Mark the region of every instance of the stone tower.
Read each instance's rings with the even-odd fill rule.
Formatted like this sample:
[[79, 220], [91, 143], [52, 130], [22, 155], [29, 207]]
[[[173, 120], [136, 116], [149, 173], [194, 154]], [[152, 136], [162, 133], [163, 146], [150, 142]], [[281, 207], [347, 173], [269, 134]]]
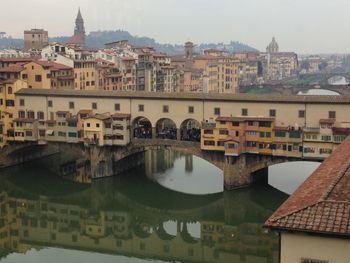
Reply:
[[193, 57], [193, 48], [194, 46], [192, 42], [186, 42], [185, 45], [185, 50], [186, 58], [188, 59], [192, 59]]
[[271, 42], [266, 49], [266, 52], [269, 53], [278, 53], [279, 51], [279, 46], [275, 39], [275, 37], [273, 37]]
[[82, 43], [80, 44], [84, 45], [85, 43], [85, 32], [84, 21], [81, 14], [80, 8], [79, 8], [77, 16], [75, 22], [74, 36], [80, 37], [82, 41]]

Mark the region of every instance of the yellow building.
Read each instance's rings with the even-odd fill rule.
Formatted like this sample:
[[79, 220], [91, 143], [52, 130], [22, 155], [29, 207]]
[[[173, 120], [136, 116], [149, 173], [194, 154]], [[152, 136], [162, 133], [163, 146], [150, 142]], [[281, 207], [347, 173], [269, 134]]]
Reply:
[[75, 89], [82, 90], [92, 90], [96, 89], [96, 81], [97, 77], [96, 70], [96, 62], [93, 60], [74, 60], [74, 73], [75, 83], [74, 85]]
[[[26, 82], [19, 80], [7, 80], [3, 81], [0, 81], [0, 127], [1, 125], [0, 134], [0, 146], [5, 145], [8, 141], [13, 139], [14, 134], [13, 125], [13, 121], [17, 116], [16, 106], [15, 93], [19, 90], [23, 88], [27, 88]], [[21, 99], [18, 103], [24, 103]]]

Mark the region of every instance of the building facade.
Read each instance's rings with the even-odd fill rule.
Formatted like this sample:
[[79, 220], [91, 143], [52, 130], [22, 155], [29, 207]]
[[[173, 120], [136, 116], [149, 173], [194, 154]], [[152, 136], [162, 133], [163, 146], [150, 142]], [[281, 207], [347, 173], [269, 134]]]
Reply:
[[42, 29], [30, 29], [32, 30], [28, 30], [24, 31], [24, 49], [29, 50], [40, 50], [44, 47], [48, 45], [49, 41], [48, 40], [48, 31], [46, 31]]

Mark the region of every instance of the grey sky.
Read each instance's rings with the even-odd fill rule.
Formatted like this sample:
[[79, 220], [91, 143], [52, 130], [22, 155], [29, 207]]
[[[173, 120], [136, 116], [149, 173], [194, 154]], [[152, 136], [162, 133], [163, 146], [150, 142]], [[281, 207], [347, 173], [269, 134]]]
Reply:
[[99, 29], [104, 30], [124, 29], [135, 35], [151, 37], [162, 43], [182, 43], [188, 40], [195, 42], [227, 42], [231, 40], [235, 40], [246, 43], [263, 51], [273, 35], [276, 37], [282, 51], [295, 51], [299, 53], [337, 52], [342, 53], [350, 53], [350, 0], [344, 0], [181, 0], [28, 0], [15, 1], [5, 0], [0, 0], [2, 13], [0, 17], [0, 31], [4, 31], [15, 37], [22, 37], [24, 29], [29, 29], [35, 27], [48, 29], [50, 36], [69, 35], [73, 33], [74, 21], [79, 5], [83, 15], [87, 32]]

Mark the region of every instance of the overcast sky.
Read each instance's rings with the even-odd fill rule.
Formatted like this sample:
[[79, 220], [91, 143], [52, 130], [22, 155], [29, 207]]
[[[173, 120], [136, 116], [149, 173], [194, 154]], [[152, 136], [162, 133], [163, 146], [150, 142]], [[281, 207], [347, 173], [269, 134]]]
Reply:
[[350, 0], [58, 0], [24, 0], [18, 1], [0, 0], [1, 11], [0, 22], [0, 31], [4, 31], [14, 37], [23, 37], [23, 30], [36, 27], [48, 29], [50, 36], [73, 35], [74, 22], [79, 5], [85, 22], [86, 31], [124, 29], [134, 35], [151, 37], [162, 43], [183, 43], [189, 40], [196, 43], [207, 42], [228, 42], [232, 40], [243, 42], [264, 51], [273, 36], [277, 39], [281, 51], [295, 51], [299, 53], [350, 53]]

